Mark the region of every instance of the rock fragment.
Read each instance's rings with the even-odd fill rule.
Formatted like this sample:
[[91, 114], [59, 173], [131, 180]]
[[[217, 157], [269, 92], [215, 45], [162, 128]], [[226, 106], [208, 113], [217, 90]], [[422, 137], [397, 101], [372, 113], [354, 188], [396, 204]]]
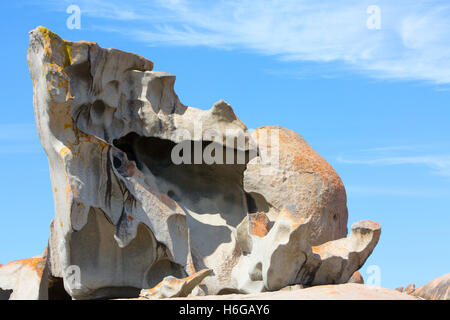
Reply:
[[413, 283], [410, 284], [405, 287], [404, 293], [408, 294], [412, 294], [415, 290], [415, 284]]
[[153, 288], [151, 289], [145, 289], [141, 290], [140, 296], [149, 299], [158, 299], [180, 297], [186, 297], [191, 294], [194, 289], [208, 276], [212, 273], [212, 269], [205, 269], [191, 275], [191, 276], [182, 279], [178, 279], [172, 276], [165, 277], [163, 281]]
[[380, 225], [371, 221], [361, 221], [352, 225], [352, 231], [349, 237], [327, 242], [319, 246], [312, 246], [309, 242], [309, 236], [313, 225], [311, 216], [307, 219], [296, 217], [294, 213], [283, 207], [267, 234], [262, 237], [250, 233], [251, 224], [247, 218], [237, 227], [237, 240], [239, 245], [245, 253], [234, 268], [232, 274], [233, 286], [244, 293], [251, 293], [267, 291], [275, 291], [287, 286], [296, 284], [307, 285], [336, 284], [346, 283], [355, 271], [362, 266], [378, 242], [381, 231]]

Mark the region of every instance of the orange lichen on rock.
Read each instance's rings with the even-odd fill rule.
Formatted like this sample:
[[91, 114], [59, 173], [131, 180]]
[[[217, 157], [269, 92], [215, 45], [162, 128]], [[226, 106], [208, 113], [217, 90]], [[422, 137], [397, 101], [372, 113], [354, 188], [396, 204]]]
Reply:
[[324, 245], [321, 245], [317, 246], [312, 246], [312, 249], [313, 253], [320, 255], [318, 256], [323, 256], [326, 250], [326, 246]]
[[373, 230], [380, 229], [381, 227], [381, 225], [377, 222], [369, 220], [366, 220], [358, 222], [358, 224], [351, 228], [366, 229]]
[[39, 277], [41, 277], [43, 273], [47, 259], [47, 257], [43, 255], [39, 255], [31, 258], [13, 261], [7, 264], [8, 265], [13, 264], [20, 265], [33, 269], [37, 273]]
[[266, 236], [269, 231], [270, 227], [270, 221], [268, 217], [267, 217], [265, 213], [257, 213], [253, 214], [249, 214], [249, 233], [252, 235], [259, 236], [257, 237], [262, 237]]
[[269, 205], [279, 210], [284, 206], [289, 207], [295, 220], [312, 217], [311, 234], [310, 238], [311, 244], [315, 245], [344, 237], [347, 233], [347, 223], [348, 213], [346, 203], [346, 194], [344, 186], [340, 178], [333, 168], [298, 134], [293, 131], [277, 126], [265, 126], [253, 131], [252, 138], [258, 143], [259, 156], [248, 163], [247, 169], [244, 174], [244, 189], [248, 192], [262, 195]]

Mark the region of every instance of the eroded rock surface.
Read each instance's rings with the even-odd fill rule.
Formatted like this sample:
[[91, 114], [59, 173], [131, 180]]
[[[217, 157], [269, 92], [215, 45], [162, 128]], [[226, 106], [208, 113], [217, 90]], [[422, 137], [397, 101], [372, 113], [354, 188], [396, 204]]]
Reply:
[[105, 49], [92, 42], [63, 40], [46, 28], [39, 27], [31, 32], [28, 59], [34, 90], [34, 106], [37, 126], [43, 147], [48, 157], [55, 204], [55, 216], [51, 224], [48, 257], [49, 277], [63, 280], [65, 290], [73, 299], [87, 299], [137, 296], [142, 289], [152, 288], [168, 279], [197, 279], [199, 270], [212, 269], [211, 275], [203, 279], [201, 289], [206, 294], [233, 292], [257, 292], [280, 289], [287, 286], [344, 283], [365, 261], [378, 241], [380, 230], [379, 224], [367, 221], [356, 223], [346, 239], [348, 218], [345, 189], [339, 177], [329, 164], [312, 149], [299, 134], [280, 127], [263, 127], [250, 134], [228, 104], [222, 100], [214, 104], [209, 111], [183, 105], [174, 91], [175, 76], [165, 72], [153, 71], [153, 63], [140, 56], [114, 49]]
[[[204, 148], [201, 140], [209, 140], [211, 132], [222, 138], [235, 138], [234, 133], [243, 134], [247, 129], [234, 114], [230, 106], [221, 100], [208, 111], [182, 106], [173, 90], [175, 77], [167, 73], [152, 71], [153, 62], [139, 56], [113, 49], [104, 49], [92, 42], [67, 42], [42, 26], [31, 32], [28, 58], [34, 89], [34, 102], [37, 125], [43, 146], [48, 156], [56, 209], [50, 235], [50, 268], [52, 276], [66, 278], [65, 270], [75, 264], [81, 269], [80, 280], [76, 286], [64, 280], [66, 289], [72, 297], [80, 299], [134, 294], [142, 288], [151, 288], [168, 275], [184, 277], [206, 267], [214, 268], [215, 276], [208, 288], [212, 293], [229, 284], [227, 275], [236, 253], [232, 230], [247, 214], [246, 196], [242, 188], [242, 176], [246, 163], [231, 165], [175, 165], [171, 160], [171, 153], [176, 143], [182, 143], [186, 136], [190, 136], [189, 146]], [[231, 148], [234, 154], [244, 153], [248, 147], [245, 142], [241, 149]], [[229, 140], [218, 140], [219, 147], [228, 150]], [[199, 122], [203, 126], [196, 131]]]
[[[381, 228], [379, 224], [369, 221], [361, 221], [352, 225], [352, 231], [349, 237], [330, 241], [318, 246], [312, 246], [309, 238], [314, 227], [313, 217], [303, 218], [283, 207], [270, 230], [266, 232], [255, 232], [260, 229], [266, 230], [267, 220], [253, 218], [251, 214], [238, 226], [237, 233], [238, 242], [244, 253], [239, 262], [233, 270], [233, 286], [246, 293], [252, 293], [264, 291], [275, 291], [287, 286], [296, 284], [309, 285], [338, 284], [346, 283], [355, 271], [362, 266], [376, 245], [380, 236]], [[258, 228], [254, 226], [259, 224], [264, 225]], [[251, 224], [252, 220], [259, 221]]]
[[269, 217], [275, 218], [284, 205], [291, 210], [294, 218], [299, 219], [311, 217], [310, 225], [309, 242], [313, 245], [318, 245], [331, 240], [335, 240], [346, 236], [348, 215], [346, 201], [346, 193], [343, 183], [332, 167], [318, 154], [308, 144], [300, 135], [290, 130], [276, 126], [265, 126], [254, 131], [251, 136], [257, 143], [262, 155], [270, 159], [274, 156], [274, 161], [268, 162], [262, 161], [261, 157], [256, 157], [250, 160], [244, 173], [244, 189], [257, 199], [255, 210], [267, 212]]

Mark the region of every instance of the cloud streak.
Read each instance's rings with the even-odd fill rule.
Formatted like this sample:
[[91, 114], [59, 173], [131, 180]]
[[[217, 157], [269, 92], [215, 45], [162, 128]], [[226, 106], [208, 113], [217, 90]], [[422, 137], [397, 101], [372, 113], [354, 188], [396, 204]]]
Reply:
[[409, 148], [406, 146], [401, 146], [399, 147], [387, 147], [367, 149], [364, 156], [352, 158], [345, 158], [342, 156], [337, 157], [336, 161], [343, 164], [356, 165], [383, 166], [390, 166], [411, 165], [424, 166], [430, 168], [435, 173], [442, 176], [450, 177], [450, 155], [402, 155], [400, 156], [389, 154], [392, 151], [416, 150], [417, 149], [414, 145]]
[[[109, 21], [96, 25], [104, 30], [119, 32], [150, 45], [203, 46], [225, 49], [246, 49], [261, 54], [275, 56], [284, 61], [335, 62], [340, 63], [355, 71], [377, 78], [407, 80], [422, 80], [438, 84], [450, 84], [450, 3], [440, 0], [417, 0], [413, 2], [406, 0], [356, 0], [334, 1], [288, 0], [284, 1], [270, 0], [252, 1], [248, 0], [196, 1], [179, 0], [122, 2], [117, 0], [107, 1], [100, 0], [90, 1], [80, 0], [79, 3], [83, 13], [93, 17]], [[369, 16], [366, 11], [367, 7], [374, 4], [381, 8], [381, 30], [369, 30], [365, 24]], [[61, 1], [52, 3], [61, 7]]]
[[356, 195], [361, 196], [380, 196], [403, 197], [411, 197], [418, 198], [416, 197], [435, 198], [446, 198], [450, 197], [450, 189], [434, 188], [428, 188], [424, 189], [416, 188], [395, 187], [385, 186], [381, 187], [365, 186], [349, 185], [351, 186], [346, 186], [347, 194], [352, 196]]

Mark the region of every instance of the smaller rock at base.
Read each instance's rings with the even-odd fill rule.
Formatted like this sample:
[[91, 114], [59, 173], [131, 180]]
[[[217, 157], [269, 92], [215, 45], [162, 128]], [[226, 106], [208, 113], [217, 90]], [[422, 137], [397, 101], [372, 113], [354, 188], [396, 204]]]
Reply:
[[287, 286], [279, 290], [280, 291], [288, 291], [299, 290], [305, 288], [305, 286], [301, 284], [297, 284], [295, 285]]
[[415, 285], [416, 284], [412, 283], [410, 284], [405, 288], [404, 292], [408, 294], [412, 294], [415, 290]]
[[395, 290], [401, 292], [402, 293], [404, 289], [404, 287], [402, 286], [395, 288]]
[[364, 280], [362, 276], [359, 271], [355, 271], [351, 277], [347, 282], [348, 283], [355, 283], [364, 284]]
[[[140, 293], [140, 297], [146, 299], [159, 299], [179, 297], [186, 297], [195, 292], [194, 291], [204, 278], [208, 276], [212, 273], [212, 269], [204, 269], [185, 278], [179, 279], [172, 276], [168, 276], [164, 278], [162, 282], [161, 282], [152, 289], [142, 289]], [[196, 295], [200, 295], [200, 292], [196, 292]]]

